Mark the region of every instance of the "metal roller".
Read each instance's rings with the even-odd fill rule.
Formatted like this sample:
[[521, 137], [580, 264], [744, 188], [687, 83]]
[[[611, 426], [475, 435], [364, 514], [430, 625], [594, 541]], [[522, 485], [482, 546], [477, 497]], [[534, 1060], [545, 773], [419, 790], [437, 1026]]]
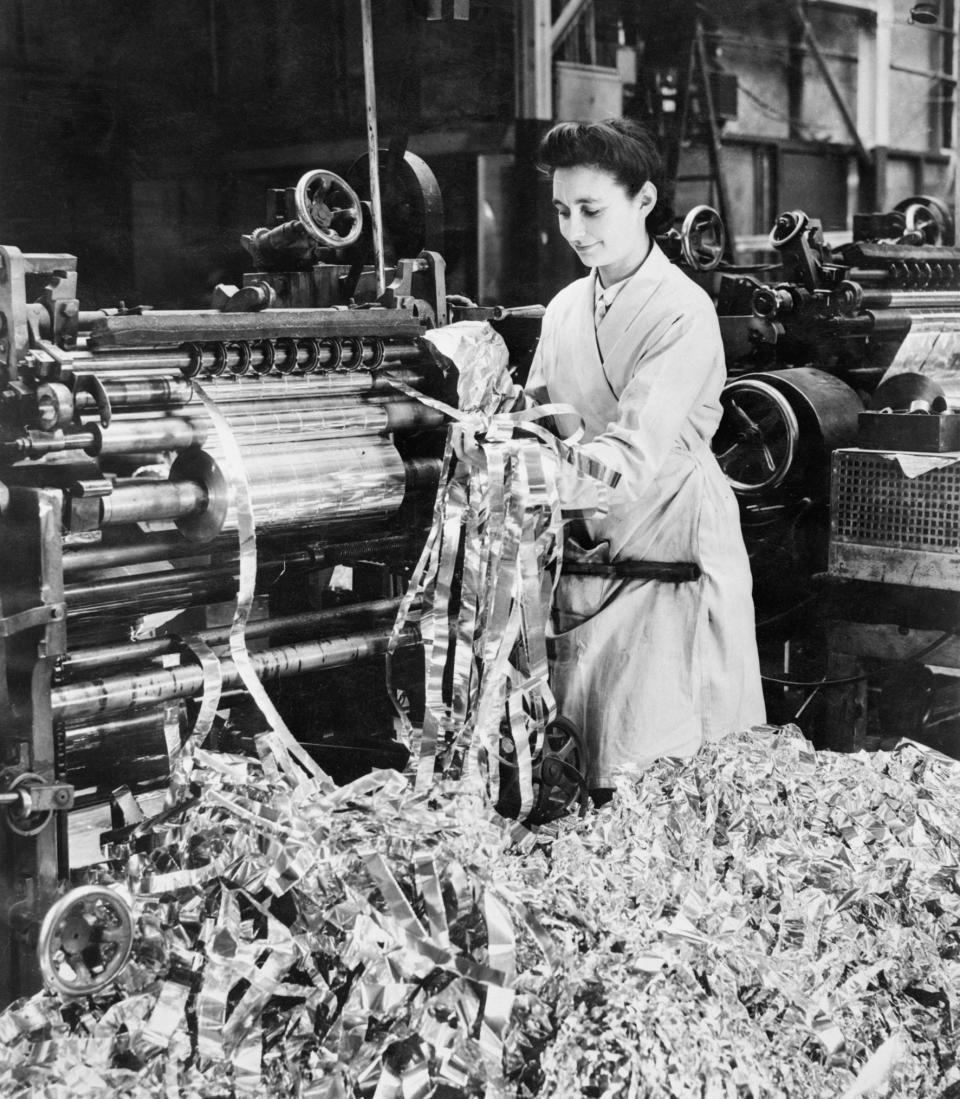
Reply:
[[[190, 566], [149, 571], [143, 570], [127, 576], [94, 577], [66, 585], [64, 591], [69, 621], [75, 622], [103, 614], [136, 617], [172, 608], [199, 606], [206, 602], [230, 601], [236, 594], [238, 579], [238, 565], [235, 557], [231, 560], [204, 561]], [[281, 578], [299, 575], [327, 567], [330, 563], [321, 552], [302, 549], [281, 553], [267, 553], [259, 557], [257, 571], [260, 588], [267, 589]], [[375, 540], [369, 540], [370, 548], [379, 548]]]
[[[181, 667], [106, 677], [54, 688], [50, 693], [53, 720], [97, 718], [124, 713], [169, 701], [199, 696], [203, 689], [203, 674], [198, 664]], [[347, 636], [321, 639], [249, 653], [253, 668], [259, 679], [268, 681], [341, 666], [385, 654], [392, 630], [386, 628], [365, 631]], [[221, 661], [224, 690], [240, 685], [240, 675], [231, 659]], [[411, 647], [419, 643], [419, 629], [408, 625], [400, 635], [399, 648]]]
[[[103, 388], [113, 410], [148, 408], [173, 408], [188, 404], [193, 399], [193, 388], [189, 380], [180, 377], [158, 378], [107, 378], [102, 379]], [[75, 408], [80, 412], [97, 410], [95, 396], [86, 392], [78, 392], [74, 398]]]
[[[289, 447], [281, 454], [251, 455], [244, 465], [250, 483], [257, 526], [263, 530], [292, 525], [308, 526], [360, 518], [384, 518], [396, 512], [408, 488], [435, 486], [436, 459], [404, 461], [391, 444], [376, 440], [361, 446], [337, 447], [313, 443]], [[207, 541], [222, 531], [235, 529], [230, 483], [214, 456], [192, 447], [176, 458], [168, 481], [135, 478], [116, 483], [100, 500], [100, 523], [102, 527], [170, 519], [190, 540]]]
[[[272, 438], [281, 444], [300, 439], [325, 439], [383, 435], [395, 432], [437, 427], [444, 423], [443, 415], [415, 401], [372, 403], [357, 399], [348, 404], [328, 401], [296, 402], [299, 407], [289, 408], [282, 401], [230, 406], [228, 418], [231, 429], [238, 437], [255, 436], [261, 443]], [[204, 412], [185, 417], [169, 417], [161, 419], [114, 419], [106, 429], [94, 424], [90, 429], [91, 441], [86, 449], [94, 456], [159, 450], [180, 451], [192, 446], [202, 446], [216, 437], [212, 424]]]
[[277, 375], [266, 378], [226, 378], [203, 383], [207, 392], [218, 404], [249, 400], [304, 399], [308, 397], [358, 395], [376, 393], [395, 392], [392, 382], [392, 377], [413, 387], [422, 386], [424, 379], [423, 372], [406, 368], [394, 368], [387, 374], [379, 374], [362, 371], [348, 371], [325, 374], [315, 374], [294, 378]]
[[[392, 620], [399, 606], [399, 599], [383, 599], [348, 606], [252, 620], [247, 625], [245, 633], [247, 641], [280, 636], [289, 638], [320, 631], [331, 632], [361, 628]], [[177, 637], [165, 636], [143, 640], [88, 647], [67, 654], [58, 661], [58, 676], [76, 678], [130, 664], [145, 664], [178, 651], [182, 643]], [[224, 645], [229, 641], [230, 626], [224, 626], [197, 631], [196, 638], [211, 646]], [[390, 539], [372, 540], [368, 543], [372, 551], [408, 549], [409, 541], [392, 535]]]
[[175, 713], [172, 722], [168, 707], [160, 707], [150, 711], [115, 720], [67, 726], [64, 732], [65, 763], [64, 773], [77, 789], [111, 789], [122, 783], [129, 785], [161, 781], [169, 775], [169, 754], [168, 735], [175, 736], [179, 744], [179, 725]]
[[[295, 525], [315, 525], [326, 519], [384, 516], [394, 513], [402, 502], [406, 485], [403, 460], [393, 445], [380, 441], [350, 446], [306, 444], [290, 445], [278, 453], [266, 453], [239, 440], [244, 459], [244, 471], [249, 484], [255, 523], [259, 530]], [[208, 504], [176, 520], [179, 531], [192, 540], [204, 541], [226, 529], [235, 529], [232, 482], [214, 456], [202, 450], [193, 449], [181, 452], [170, 471], [171, 482], [189, 482], [205, 487]]]
[[[175, 533], [146, 534], [134, 543], [73, 546], [63, 556], [63, 573], [68, 576], [166, 560], [207, 558], [215, 556], [220, 560], [234, 560], [238, 555], [236, 536], [228, 534], [200, 546]], [[394, 555], [406, 549], [412, 536], [408, 532], [394, 533], [372, 533], [357, 539], [355, 521], [347, 520], [340, 524], [325, 525], [323, 542], [311, 541], [308, 552], [330, 565], [359, 556]], [[405, 466], [408, 493], [435, 490], [439, 477], [440, 459], [407, 459]]]

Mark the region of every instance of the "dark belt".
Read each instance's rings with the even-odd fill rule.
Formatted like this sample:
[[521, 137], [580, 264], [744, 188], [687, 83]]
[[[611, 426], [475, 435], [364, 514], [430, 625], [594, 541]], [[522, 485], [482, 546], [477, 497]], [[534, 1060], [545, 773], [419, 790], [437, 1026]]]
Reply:
[[561, 566], [561, 574], [654, 580], [673, 582], [697, 581], [703, 572], [697, 563], [679, 562], [662, 562], [646, 560], [627, 560], [614, 563], [599, 563], [576, 561], [564, 561]]

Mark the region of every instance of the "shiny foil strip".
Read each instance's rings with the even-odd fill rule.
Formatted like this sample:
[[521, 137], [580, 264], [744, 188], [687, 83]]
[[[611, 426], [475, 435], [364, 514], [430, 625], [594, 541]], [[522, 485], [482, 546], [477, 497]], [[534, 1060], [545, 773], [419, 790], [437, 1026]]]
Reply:
[[[426, 797], [395, 772], [377, 771], [344, 788], [299, 787], [259, 761], [196, 749], [191, 761], [194, 799], [139, 827], [137, 887], [130, 896], [137, 932], [131, 961], [111, 986], [72, 1002], [43, 991], [0, 1012], [0, 1094], [9, 1097], [293, 1095], [347, 1099], [385, 1095], [492, 1097], [707, 1096], [766, 1099], [875, 1096], [942, 1099], [960, 1088], [956, 1031], [960, 998], [960, 763], [907, 741], [891, 752], [849, 755], [814, 751], [796, 728], [760, 727], [706, 746], [690, 760], [662, 760], [641, 773], [621, 775], [613, 802], [584, 818], [565, 817], [531, 843], [514, 844], [510, 823], [492, 815], [481, 791], [441, 778]], [[131, 864], [117, 859], [94, 870], [99, 881], [122, 892]], [[282, 863], [284, 889], [269, 884]]]
[[230, 653], [243, 683], [270, 725], [271, 734], [258, 740], [263, 754], [273, 752], [275, 758], [282, 753], [282, 758], [288, 762], [287, 772], [302, 782], [307, 778], [327, 786], [333, 785], [329, 778], [292, 736], [256, 674], [246, 645], [245, 630], [255, 595], [257, 570], [256, 527], [253, 491], [245, 467], [243, 454], [226, 417], [201, 384], [194, 379], [193, 388], [214, 425], [220, 446], [227, 460], [232, 503], [235, 510], [240, 555], [238, 592], [229, 638]]
[[487, 323], [464, 322], [426, 333], [425, 340], [443, 367], [456, 370], [459, 408], [450, 408], [397, 382], [397, 389], [444, 413], [474, 434], [483, 451], [483, 467], [454, 459], [452, 441], [448, 439], [432, 527], [396, 619], [391, 650], [406, 622], [413, 599], [422, 607], [420, 627], [425, 653], [425, 712], [419, 736], [407, 726], [415, 785], [424, 790], [438, 778], [476, 777], [485, 784], [490, 802], [498, 802], [503, 768], [510, 774], [519, 804], [510, 810], [527, 817], [535, 804], [534, 762], [543, 745], [544, 730], [557, 711], [548, 680], [546, 626], [562, 553], [563, 517], [557, 485], [560, 467], [566, 463], [598, 482], [597, 508], [604, 506], [602, 488], [616, 483], [617, 477], [533, 421], [576, 413], [564, 405], [522, 409], [522, 395], [509, 376], [506, 346]]

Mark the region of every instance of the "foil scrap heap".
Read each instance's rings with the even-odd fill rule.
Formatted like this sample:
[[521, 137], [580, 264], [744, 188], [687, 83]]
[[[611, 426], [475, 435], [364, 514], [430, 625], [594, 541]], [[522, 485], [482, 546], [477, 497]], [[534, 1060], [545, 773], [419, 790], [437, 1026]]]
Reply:
[[341, 789], [291, 781], [254, 760], [197, 751], [190, 777], [195, 800], [141, 830], [131, 859], [103, 866], [100, 877], [131, 897], [138, 931], [132, 960], [114, 983], [98, 995], [68, 1003], [44, 992], [0, 1014], [0, 1094], [91, 1096], [274, 1094], [322, 1099], [351, 1096], [695, 1096], [807, 1097], [871, 1095], [931, 1097], [952, 1094], [960, 1076], [955, 1060], [960, 930], [960, 764], [907, 742], [888, 754], [815, 753], [794, 727], [755, 729], [706, 747], [691, 760], [662, 762], [622, 782], [613, 803], [584, 819], [565, 818], [544, 835], [524, 834], [489, 813], [481, 790], [461, 781], [418, 794], [395, 772], [377, 772]]

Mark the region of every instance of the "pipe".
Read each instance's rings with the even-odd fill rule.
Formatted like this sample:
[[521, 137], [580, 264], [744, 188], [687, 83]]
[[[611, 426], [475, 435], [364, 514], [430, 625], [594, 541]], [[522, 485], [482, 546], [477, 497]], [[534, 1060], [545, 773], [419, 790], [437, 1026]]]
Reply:
[[[123, 713], [177, 699], [199, 697], [203, 690], [203, 674], [199, 664], [109, 677], [54, 688], [50, 695], [53, 720], [96, 718]], [[386, 653], [391, 633], [389, 629], [365, 631], [344, 637], [322, 639], [253, 652], [249, 656], [255, 673], [261, 681], [301, 675], [320, 670], [343, 666]], [[221, 662], [223, 690], [241, 685], [240, 675], [233, 661], [228, 659]], [[420, 641], [418, 628], [409, 624], [399, 635], [399, 648], [415, 647]]]

